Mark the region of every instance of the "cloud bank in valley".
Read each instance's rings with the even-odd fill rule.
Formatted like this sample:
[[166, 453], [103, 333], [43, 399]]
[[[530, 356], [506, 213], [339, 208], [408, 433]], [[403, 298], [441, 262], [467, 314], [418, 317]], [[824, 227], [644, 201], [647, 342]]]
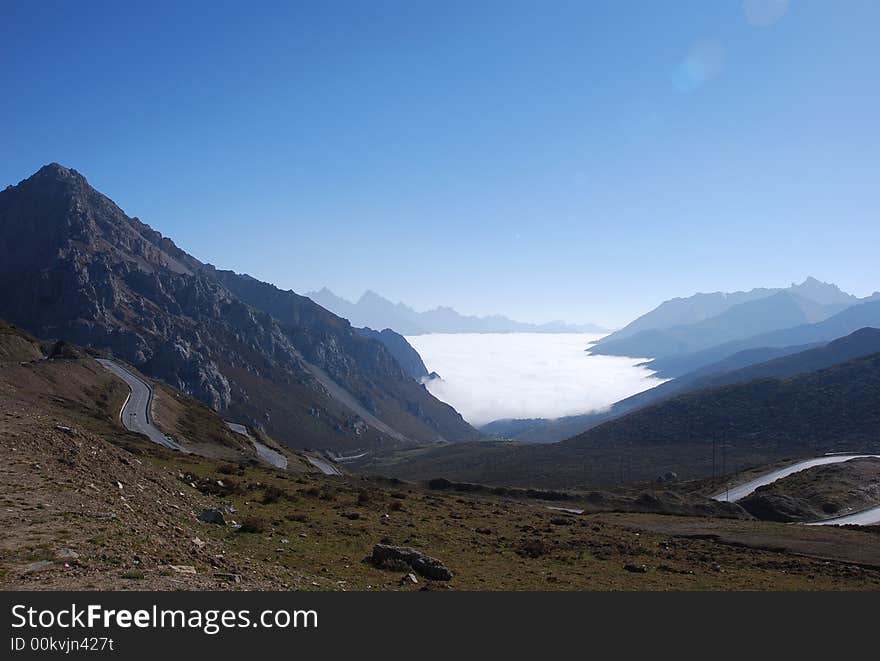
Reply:
[[645, 359], [610, 356], [591, 356], [585, 350], [589, 343], [598, 339], [601, 335], [512, 333], [508, 334], [433, 334], [406, 337], [411, 345], [419, 352], [429, 371], [436, 371], [442, 378], [427, 382], [426, 386], [433, 395], [455, 407], [468, 422], [478, 426], [503, 418], [556, 418], [602, 410], [619, 400], [664, 382], [647, 369], [636, 365]]

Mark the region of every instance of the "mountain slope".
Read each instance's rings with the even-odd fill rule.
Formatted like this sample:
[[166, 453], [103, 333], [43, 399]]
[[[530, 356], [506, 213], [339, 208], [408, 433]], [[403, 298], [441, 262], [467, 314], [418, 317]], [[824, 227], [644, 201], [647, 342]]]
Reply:
[[[408, 376], [381, 344], [359, 336], [346, 322], [303, 297], [203, 264], [135, 218], [129, 218], [108, 198], [94, 190], [78, 172], [53, 164], [0, 195], [0, 315], [42, 337], [60, 338], [117, 354], [146, 374], [161, 379], [241, 421], [266, 430], [276, 438], [297, 447], [352, 448], [392, 442], [427, 442], [475, 438], [478, 434], [447, 406], [439, 402]], [[376, 419], [399, 432], [394, 439], [368, 422], [346, 402], [349, 397]]]
[[313, 300], [337, 314], [349, 320], [353, 325], [380, 329], [389, 328], [405, 335], [416, 335], [430, 333], [499, 333], [522, 332], [559, 333], [602, 333], [606, 330], [593, 324], [578, 325], [557, 321], [540, 324], [533, 324], [514, 321], [501, 315], [496, 315], [481, 317], [461, 315], [452, 308], [443, 306], [424, 312], [418, 312], [403, 303], [395, 304], [372, 291], [366, 291], [355, 304], [341, 298], [325, 287], [319, 291], [306, 294]]
[[386, 328], [380, 332], [369, 328], [356, 328], [356, 332], [362, 336], [370, 338], [380, 342], [385, 346], [398, 363], [416, 382], [430, 375], [422, 359], [418, 353], [403, 336], [390, 329]]
[[815, 371], [803, 373], [793, 377], [761, 379], [689, 392], [607, 423], [563, 443], [566, 447], [584, 447], [598, 443], [647, 441], [653, 444], [699, 442], [714, 438], [739, 447], [748, 446], [760, 451], [796, 450], [815, 451], [834, 450], [848, 444], [861, 447], [880, 442], [880, 354], [874, 354]]

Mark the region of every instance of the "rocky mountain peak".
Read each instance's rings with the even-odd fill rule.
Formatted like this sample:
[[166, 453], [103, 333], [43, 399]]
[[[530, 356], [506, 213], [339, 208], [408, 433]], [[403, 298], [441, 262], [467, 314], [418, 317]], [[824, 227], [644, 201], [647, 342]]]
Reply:
[[[246, 276], [207, 267], [137, 218], [128, 217], [113, 201], [90, 186], [79, 172], [53, 162], [19, 184], [0, 192], [0, 273], [5, 289], [0, 292], [0, 316], [44, 338], [62, 339], [106, 352], [236, 418], [263, 425], [280, 440], [317, 447], [363, 446], [364, 438], [347, 432], [358, 416], [375, 418], [370, 441], [377, 445], [390, 437], [433, 442], [439, 439], [470, 440], [477, 434], [452, 408], [436, 400], [401, 368], [382, 343], [356, 335], [348, 323], [309, 300]], [[401, 434], [387, 426], [386, 419], [401, 427]]]

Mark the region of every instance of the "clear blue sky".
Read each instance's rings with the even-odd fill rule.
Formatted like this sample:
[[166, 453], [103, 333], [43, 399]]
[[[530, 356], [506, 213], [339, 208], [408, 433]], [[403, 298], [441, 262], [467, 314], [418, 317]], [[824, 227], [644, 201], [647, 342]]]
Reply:
[[52, 160], [76, 168], [127, 212], [140, 217], [199, 258], [302, 292], [325, 285], [351, 299], [368, 288], [421, 309], [445, 303], [467, 313], [502, 313], [525, 320], [564, 319], [619, 324], [668, 297], [704, 291], [783, 286], [812, 274], [862, 296], [880, 288], [880, 38], [880, 3], [872, 0], [792, 0], [790, 4], [755, 0], [516, 2], [435, 2], [189, 3], [3, 2], [0, 24], [0, 186], [16, 183]]

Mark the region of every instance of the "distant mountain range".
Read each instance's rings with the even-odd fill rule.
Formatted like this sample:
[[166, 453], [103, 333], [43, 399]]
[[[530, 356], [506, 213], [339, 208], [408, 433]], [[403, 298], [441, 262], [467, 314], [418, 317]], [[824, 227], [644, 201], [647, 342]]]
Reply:
[[469, 440], [481, 437], [453, 408], [434, 398], [397, 360], [385, 344], [364, 336], [344, 320], [307, 298], [249, 277], [202, 263], [145, 224], [127, 215], [76, 171], [53, 163], [17, 185], [0, 191], [0, 316], [42, 338], [62, 339], [124, 359], [142, 371], [202, 400], [228, 418], [253, 426], [294, 447], [342, 449]]
[[590, 349], [596, 354], [660, 358], [696, 352], [718, 345], [781, 329], [820, 322], [854, 305], [867, 301], [841, 291], [835, 285], [823, 283], [811, 277], [800, 284], [784, 289], [759, 289], [731, 294], [698, 294], [689, 298], [667, 301], [622, 329], [603, 338]]
[[661, 377], [677, 377], [724, 360], [734, 355], [748, 350], [791, 347], [798, 347], [810, 344], [825, 343], [853, 332], [864, 327], [880, 327], [880, 296], [874, 295], [853, 305], [822, 321], [777, 329], [712, 346], [698, 351], [659, 357], [649, 363], [650, 369], [656, 370]]
[[326, 288], [305, 294], [321, 306], [350, 321], [354, 326], [365, 327], [380, 330], [388, 328], [404, 335], [417, 335], [431, 333], [499, 333], [522, 332], [551, 333], [606, 333], [608, 329], [592, 324], [576, 325], [558, 321], [541, 324], [534, 324], [515, 321], [500, 315], [480, 317], [462, 315], [449, 307], [441, 307], [421, 313], [402, 303], [394, 303], [371, 291], [366, 291], [356, 303], [345, 300]]

